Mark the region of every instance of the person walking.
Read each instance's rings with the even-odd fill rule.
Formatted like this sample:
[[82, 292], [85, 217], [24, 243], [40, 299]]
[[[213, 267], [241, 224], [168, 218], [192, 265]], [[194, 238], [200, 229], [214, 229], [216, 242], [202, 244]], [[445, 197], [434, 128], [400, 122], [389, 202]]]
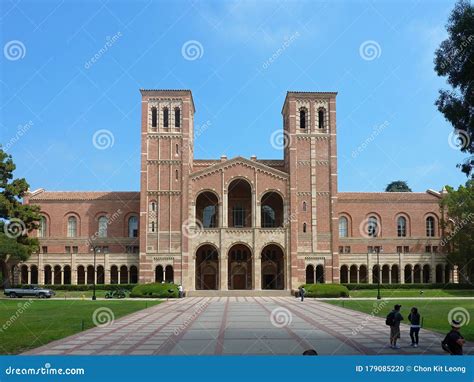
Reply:
[[386, 319], [386, 323], [390, 328], [390, 347], [393, 349], [400, 349], [400, 346], [397, 345], [397, 341], [400, 337], [400, 322], [404, 319], [400, 312], [401, 306], [402, 305], [396, 304], [391, 312], [387, 315]]
[[453, 319], [451, 322], [451, 331], [447, 334], [445, 338], [442, 342], [442, 346], [443, 350], [447, 351], [452, 355], [463, 355], [463, 346], [465, 343], [464, 337], [460, 333], [461, 322]]
[[302, 285], [299, 289], [299, 293], [300, 295], [301, 301], [304, 301], [305, 292], [306, 292], [304, 287]]
[[420, 322], [421, 324], [421, 317], [416, 307], [412, 307], [411, 311], [408, 317], [408, 319], [410, 322], [410, 330], [411, 346], [415, 348], [417, 348], [419, 343], [419, 332], [421, 327]]

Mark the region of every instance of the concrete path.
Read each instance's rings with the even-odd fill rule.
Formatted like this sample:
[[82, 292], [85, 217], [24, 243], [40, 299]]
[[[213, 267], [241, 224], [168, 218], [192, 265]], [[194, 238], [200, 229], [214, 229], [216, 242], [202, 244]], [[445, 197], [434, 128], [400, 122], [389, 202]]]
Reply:
[[[290, 354], [299, 355], [308, 349], [316, 349], [320, 355], [343, 354], [445, 354], [440, 347], [442, 335], [422, 329], [420, 333], [420, 348], [410, 348], [409, 327], [402, 324], [401, 350], [392, 350], [387, 346], [389, 331], [384, 319], [346, 309], [315, 300], [307, 299], [303, 302], [291, 297], [192, 297], [167, 302], [129, 315], [102, 327], [97, 327], [35, 349], [23, 354], [65, 354], [100, 355], [125, 354], [140, 355], [163, 354], [178, 355], [233, 354], [249, 355], [262, 354]], [[470, 343], [465, 346], [466, 353], [474, 354], [474, 344]]]

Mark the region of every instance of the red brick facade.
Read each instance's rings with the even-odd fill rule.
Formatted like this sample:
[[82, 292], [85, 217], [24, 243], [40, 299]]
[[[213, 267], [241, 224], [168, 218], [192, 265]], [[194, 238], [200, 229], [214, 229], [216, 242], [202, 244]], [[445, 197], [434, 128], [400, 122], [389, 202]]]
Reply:
[[[24, 202], [40, 204], [45, 219], [40, 246], [47, 248], [19, 267], [17, 273], [22, 281], [83, 283], [93, 280], [93, 258], [88, 240], [91, 236], [99, 251], [95, 264], [102, 267], [95, 276], [100, 283], [145, 282], [168, 280], [183, 284], [187, 290], [204, 289], [228, 290], [233, 289], [293, 289], [304, 282], [375, 282], [378, 256], [382, 282], [435, 282], [453, 278], [452, 270], [444, 267], [445, 261], [440, 247], [439, 206], [440, 193], [338, 193], [337, 188], [336, 92], [288, 92], [282, 110], [284, 128], [280, 138], [284, 152], [284, 160], [267, 160], [223, 157], [216, 160], [194, 160], [194, 109], [192, 93], [187, 90], [142, 90], [141, 151], [141, 177], [140, 192], [47, 192], [40, 190], [26, 197]], [[75, 216], [77, 228], [73, 229], [70, 216]], [[139, 232], [133, 229], [139, 219]]]

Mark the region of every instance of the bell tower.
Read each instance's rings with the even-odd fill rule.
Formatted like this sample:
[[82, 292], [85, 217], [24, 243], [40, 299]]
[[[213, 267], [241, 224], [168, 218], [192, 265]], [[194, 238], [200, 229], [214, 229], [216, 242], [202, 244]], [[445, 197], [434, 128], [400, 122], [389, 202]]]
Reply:
[[288, 252], [290, 261], [291, 287], [296, 288], [305, 281], [306, 264], [323, 265], [324, 274], [315, 273], [315, 281], [331, 283], [339, 281], [337, 241], [337, 218], [336, 214], [337, 192], [337, 155], [336, 132], [336, 92], [288, 92], [282, 109], [285, 139], [284, 157], [286, 170], [290, 175], [289, 188], [290, 222], [289, 220], [290, 238]]
[[193, 155], [193, 118], [195, 110], [191, 90], [142, 90], [141, 147], [140, 216], [140, 283], [166, 280], [181, 283], [188, 264], [188, 238], [182, 234], [182, 226], [187, 221], [189, 212], [189, 175], [192, 171]]

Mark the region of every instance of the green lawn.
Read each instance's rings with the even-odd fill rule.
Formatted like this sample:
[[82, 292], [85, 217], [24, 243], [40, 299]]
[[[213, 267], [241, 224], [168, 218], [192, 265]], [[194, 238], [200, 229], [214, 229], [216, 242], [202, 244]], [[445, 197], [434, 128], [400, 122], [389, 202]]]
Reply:
[[91, 328], [95, 326], [92, 320], [93, 313], [96, 309], [105, 307], [111, 309], [114, 315], [115, 319], [134, 312], [161, 303], [157, 300], [145, 301], [112, 301], [90, 301], [72, 300], [68, 301], [54, 300], [24, 299], [0, 300], [0, 354], [17, 354], [76, 333], [84, 329]]
[[[401, 312], [405, 319], [403, 323], [409, 323], [408, 316], [410, 309], [414, 306], [418, 308], [423, 320], [423, 328], [430, 329], [442, 333], [447, 333], [450, 329], [448, 322], [449, 311], [456, 308], [459, 313], [463, 308], [467, 311], [471, 321], [460, 329], [462, 334], [467, 340], [474, 340], [474, 300], [425, 300], [421, 299], [411, 300], [404, 300], [402, 298], [395, 301], [390, 300], [376, 316], [385, 317], [393, 307], [395, 303], [401, 304], [402, 308]], [[328, 300], [327, 303], [371, 314], [374, 312], [374, 300]]]
[[[436, 289], [424, 289], [422, 294], [420, 293], [420, 289], [381, 289], [381, 296], [384, 297], [474, 297], [474, 290], [458, 290]], [[360, 289], [362, 290], [354, 290], [350, 291], [350, 297], [372, 297], [376, 298], [377, 294], [377, 289], [367, 290]]]

